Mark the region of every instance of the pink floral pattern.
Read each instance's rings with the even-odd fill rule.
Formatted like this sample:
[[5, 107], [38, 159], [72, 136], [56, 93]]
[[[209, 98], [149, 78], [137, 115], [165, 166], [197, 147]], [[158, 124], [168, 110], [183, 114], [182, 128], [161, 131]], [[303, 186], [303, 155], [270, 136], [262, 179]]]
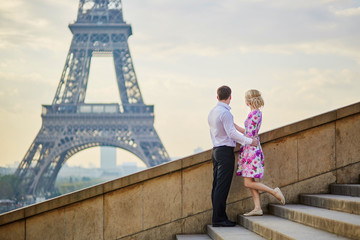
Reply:
[[[238, 158], [237, 169], [237, 175], [239, 176], [255, 178], [263, 178], [264, 172], [264, 157], [262, 149], [260, 144], [255, 147], [248, 145], [241, 146]], [[259, 139], [257, 135], [261, 126], [262, 118], [262, 112], [257, 109], [250, 112], [245, 122], [245, 136], [252, 138], [256, 137]]]

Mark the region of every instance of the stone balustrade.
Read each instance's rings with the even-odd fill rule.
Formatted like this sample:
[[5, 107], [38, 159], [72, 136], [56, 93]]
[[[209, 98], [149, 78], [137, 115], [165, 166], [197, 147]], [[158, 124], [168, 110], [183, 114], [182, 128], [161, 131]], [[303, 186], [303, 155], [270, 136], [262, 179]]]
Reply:
[[[211, 149], [204, 152], [164, 164], [118, 179], [30, 206], [0, 215], [0, 239], [116, 239], [174, 239], [176, 234], [202, 233], [206, 231], [206, 225], [211, 223], [212, 206], [210, 197], [212, 182], [212, 164], [210, 158]], [[271, 187], [280, 187], [289, 203], [298, 203], [299, 193], [329, 193], [329, 183], [355, 183], [359, 181], [360, 165], [360, 102], [267, 132], [260, 135], [265, 158], [265, 177], [263, 182]], [[234, 175], [228, 201], [228, 216], [235, 221], [237, 214], [253, 209], [250, 191], [244, 188], [242, 178]], [[268, 194], [261, 194], [263, 209], [270, 203], [277, 203], [277, 200]], [[240, 148], [237, 147], [235, 151], [236, 156]]]

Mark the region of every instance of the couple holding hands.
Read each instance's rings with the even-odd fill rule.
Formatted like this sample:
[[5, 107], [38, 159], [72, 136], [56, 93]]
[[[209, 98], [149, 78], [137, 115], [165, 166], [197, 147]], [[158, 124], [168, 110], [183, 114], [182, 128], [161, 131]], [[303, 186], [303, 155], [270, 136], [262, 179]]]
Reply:
[[236, 175], [244, 177], [244, 183], [245, 187], [250, 189], [254, 203], [254, 210], [244, 214], [246, 216], [259, 216], [263, 215], [260, 203], [259, 191], [267, 192], [271, 194], [281, 202], [281, 204], [285, 204], [285, 199], [280, 189], [278, 188], [273, 189], [255, 180], [255, 178], [262, 179], [264, 174], [264, 158], [258, 135], [262, 120], [262, 113], [259, 109], [264, 106], [264, 102], [260, 92], [257, 90], [250, 90], [245, 93], [245, 103], [250, 108], [250, 112], [246, 120], [243, 128], [234, 123], [233, 116], [230, 112], [231, 90], [228, 86], [221, 86], [217, 91], [218, 104], [209, 112], [208, 120], [213, 147], [211, 156], [213, 164], [213, 185], [211, 197], [213, 208], [212, 225], [215, 227], [231, 227], [237, 224], [229, 220], [226, 214], [226, 202], [234, 172], [235, 162], [234, 148], [237, 142], [241, 145], [237, 161], [237, 168]]

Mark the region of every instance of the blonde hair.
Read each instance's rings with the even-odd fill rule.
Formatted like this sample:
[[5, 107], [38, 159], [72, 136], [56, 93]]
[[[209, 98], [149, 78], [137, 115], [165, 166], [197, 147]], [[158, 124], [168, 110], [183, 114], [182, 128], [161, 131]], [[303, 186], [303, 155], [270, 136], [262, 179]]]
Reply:
[[253, 89], [249, 90], [245, 93], [245, 100], [248, 105], [252, 108], [254, 109], [258, 109], [263, 106], [264, 106], [264, 101], [261, 95], [260, 91]]

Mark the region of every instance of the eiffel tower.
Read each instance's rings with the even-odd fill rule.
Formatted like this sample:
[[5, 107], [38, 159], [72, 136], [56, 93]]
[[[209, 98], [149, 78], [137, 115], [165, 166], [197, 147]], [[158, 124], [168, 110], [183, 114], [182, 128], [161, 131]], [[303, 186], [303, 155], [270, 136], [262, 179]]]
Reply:
[[[63, 164], [72, 156], [82, 150], [97, 146], [109, 146], [121, 148], [134, 154], [139, 158], [149, 167], [169, 161], [169, 157], [154, 127], [154, 105], [146, 105], [143, 100], [134, 69], [127, 41], [132, 32], [131, 25], [127, 24], [123, 19], [121, 0], [80, 0], [77, 19], [75, 23], [69, 25], [73, 37], [58, 87], [52, 105], [42, 105], [42, 126], [15, 173], [24, 184], [27, 194], [35, 196], [45, 196], [53, 190], [57, 175]], [[91, 58], [98, 55], [113, 57], [121, 104], [84, 104], [88, 80]]]

